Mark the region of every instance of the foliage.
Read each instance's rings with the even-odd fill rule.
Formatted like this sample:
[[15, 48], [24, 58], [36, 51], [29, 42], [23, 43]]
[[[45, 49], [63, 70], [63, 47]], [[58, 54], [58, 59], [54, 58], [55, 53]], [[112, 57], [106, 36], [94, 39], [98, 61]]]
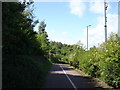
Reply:
[[116, 88], [120, 88], [120, 55], [119, 56], [120, 50], [120, 44], [119, 46], [120, 41], [118, 39], [118, 35], [113, 33], [111, 33], [110, 37], [109, 37], [107, 42], [105, 44], [105, 42], [101, 44], [100, 45], [99, 47], [95, 47], [95, 46], [91, 48], [88, 51], [84, 50], [83, 44], [79, 41], [76, 45], [71, 45], [63, 44], [59, 42], [50, 42], [50, 47], [51, 45], [50, 52], [51, 53], [55, 55], [55, 57], [59, 56], [60, 57], [54, 60], [58, 62], [61, 61], [65, 61], [63, 62], [68, 63], [76, 68], [85, 72], [94, 77], [100, 78], [100, 79], [104, 81], [110, 85], [115, 87]]
[[44, 54], [48, 54], [49, 50], [49, 41], [47, 37], [48, 37], [47, 32], [45, 30], [46, 25], [44, 21], [41, 21], [39, 25], [39, 34], [36, 35], [37, 39], [37, 40], [39, 43], [40, 48], [41, 48], [44, 53]]
[[[2, 35], [3, 44], [2, 42], [3, 58], [3, 88], [22, 87], [28, 87], [32, 88], [35, 87], [37, 88], [42, 87], [42, 84], [44, 81], [51, 64], [49, 61], [53, 63], [62, 62], [68, 63], [76, 68], [81, 70], [85, 72], [94, 77], [100, 78], [102, 80], [115, 87], [116, 88], [120, 88], [120, 44], [120, 39], [118, 39], [118, 35], [113, 33], [109, 37], [107, 42], [102, 43], [99, 47], [95, 47], [95, 46], [91, 48], [88, 51], [84, 50], [83, 45], [80, 41], [75, 45], [69, 45], [60, 43], [62, 42], [49, 41], [47, 33], [45, 30], [46, 25], [44, 21], [40, 21], [38, 33], [33, 30], [33, 29], [38, 22], [39, 24], [38, 20], [34, 20], [34, 18], [33, 13], [32, 15], [33, 10], [32, 6], [33, 2], [22, 2], [24, 3], [16, 2], [12, 2], [8, 3], [3, 1], [2, 6], [2, 20], [2, 25], [3, 30]], [[38, 58], [32, 57], [35, 56], [38, 55], [40, 56]], [[38, 85], [41, 84], [41, 86]]]
[[[45, 49], [49, 46], [48, 43], [48, 39], [43, 35], [39, 35], [33, 30], [34, 26], [39, 22], [35, 20], [34, 21], [34, 17], [32, 13], [33, 10], [32, 7], [33, 2], [22, 2], [24, 3], [16, 2], [3, 2], [2, 5], [2, 20], [3, 30], [2, 35], [3, 33], [2, 41], [3, 39], [2, 48], [2, 60], [3, 58], [2, 67], [2, 76], [3, 84], [2, 82], [3, 88], [39, 88], [43, 87], [44, 82], [49, 69], [51, 64], [46, 56], [48, 49]], [[39, 57], [35, 57], [39, 55]], [[47, 45], [44, 47], [42, 46]]]
[[33, 18], [28, 18], [31, 16], [31, 12], [29, 10], [29, 13], [25, 11], [27, 6], [29, 6], [33, 3], [24, 4], [26, 3], [14, 2], [7, 3], [9, 2], [4, 2], [2, 6], [3, 6], [2, 11], [3, 11], [2, 14], [3, 14], [2, 17], [3, 21], [2, 19], [3, 34], [2, 32], [3, 36], [3, 54], [15, 54], [13, 55], [18, 54], [33, 54], [38, 53], [35, 51], [38, 51], [38, 43], [36, 42], [35, 31], [34, 33], [33, 28], [32, 21], [33, 23]]
[[49, 52], [51, 56], [52, 54], [54, 58], [55, 57], [57, 60], [55, 62], [63, 61], [67, 63], [68, 61], [67, 56], [70, 52], [70, 47], [69, 49], [70, 45], [64, 44], [63, 44], [60, 42], [51, 41], [50, 44], [50, 51]]
[[78, 51], [74, 51], [74, 52], [70, 54], [69, 58], [70, 62], [70, 65], [73, 65], [74, 67], [79, 69], [85, 72], [94, 77], [97, 77], [106, 82], [110, 85], [114, 86], [116, 88], [120, 88], [120, 59], [119, 52], [120, 54], [120, 47], [118, 38], [117, 34], [112, 33], [109, 38], [107, 42], [106, 43], [102, 43], [98, 48], [94, 47], [87, 51], [83, 50]]
[[51, 63], [45, 59], [48, 59], [42, 56], [32, 56], [22, 55], [12, 56], [8, 55], [7, 58], [3, 58], [2, 67], [3, 65], [2, 73], [3, 77], [2, 78], [2, 87], [3, 89], [8, 88], [39, 88], [43, 87], [43, 86], [45, 82], [46, 77], [48, 73], [49, 68], [50, 70]]

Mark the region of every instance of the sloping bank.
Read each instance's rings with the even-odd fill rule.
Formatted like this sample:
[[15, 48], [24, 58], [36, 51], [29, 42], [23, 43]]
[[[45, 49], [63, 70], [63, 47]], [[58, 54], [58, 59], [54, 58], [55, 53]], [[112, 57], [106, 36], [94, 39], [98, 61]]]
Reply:
[[51, 64], [47, 58], [42, 56], [30, 56], [22, 55], [19, 55], [15, 56], [8, 56], [4, 58], [3, 57], [2, 66], [2, 86], [3, 90], [5, 88], [39, 88], [43, 87], [44, 82]]

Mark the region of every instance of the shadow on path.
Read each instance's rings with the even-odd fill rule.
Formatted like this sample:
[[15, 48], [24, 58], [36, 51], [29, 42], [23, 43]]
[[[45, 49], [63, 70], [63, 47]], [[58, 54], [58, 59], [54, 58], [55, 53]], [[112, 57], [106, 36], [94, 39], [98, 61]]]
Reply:
[[[56, 64], [54, 65], [53, 65], [47, 78], [46, 81], [44, 88], [73, 88], [72, 84], [70, 82], [66, 76], [63, 71], [60, 67], [60, 65]], [[92, 78], [88, 77], [85, 77], [79, 74], [78, 76], [78, 73], [71, 68], [70, 68], [63, 64], [61, 64], [63, 68], [66, 72], [69, 77], [77, 88], [98, 88], [102, 89], [102, 87], [98, 87], [93, 83], [89, 80]]]

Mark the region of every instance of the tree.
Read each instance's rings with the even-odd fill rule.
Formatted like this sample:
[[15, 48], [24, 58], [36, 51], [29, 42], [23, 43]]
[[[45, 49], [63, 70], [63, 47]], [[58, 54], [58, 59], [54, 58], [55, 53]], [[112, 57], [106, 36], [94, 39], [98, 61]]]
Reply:
[[46, 25], [44, 21], [41, 21], [39, 27], [39, 34], [47, 33], [45, 31], [45, 29]]
[[32, 5], [32, 3], [28, 3], [22, 2], [24, 3], [16, 2], [3, 2], [2, 8], [3, 10], [2, 15], [3, 13], [2, 17], [3, 36], [2, 41], [3, 39], [3, 54], [31, 54], [35, 53], [33, 52], [38, 50], [36, 50], [38, 46], [35, 35], [35, 32], [33, 30], [33, 24], [31, 23], [34, 23], [33, 18], [30, 18], [30, 17], [32, 14], [32, 12], [28, 10], [26, 12], [26, 9], [27, 7]]
[[49, 51], [49, 39], [47, 38], [48, 36], [46, 31], [45, 30], [46, 25], [44, 21], [41, 21], [39, 25], [39, 31], [38, 29], [39, 33], [37, 36], [37, 39], [40, 45], [40, 48], [45, 52], [43, 53], [48, 53]]

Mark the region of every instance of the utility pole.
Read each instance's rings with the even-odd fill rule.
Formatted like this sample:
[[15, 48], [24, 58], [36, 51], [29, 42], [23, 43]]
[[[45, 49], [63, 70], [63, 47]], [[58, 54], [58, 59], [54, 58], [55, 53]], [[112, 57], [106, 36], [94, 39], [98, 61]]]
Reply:
[[104, 9], [105, 21], [105, 27], [104, 25], [105, 29], [105, 42], [107, 42], [107, 20], [106, 11], [108, 6], [106, 2], [104, 0]]
[[88, 25], [87, 28], [87, 51], [88, 49], [88, 27], [90, 27], [92, 25]]
[[[118, 3], [118, 39], [120, 40], [120, 24], [119, 26], [120, 18], [120, 0]], [[119, 42], [120, 45], [120, 41]]]

